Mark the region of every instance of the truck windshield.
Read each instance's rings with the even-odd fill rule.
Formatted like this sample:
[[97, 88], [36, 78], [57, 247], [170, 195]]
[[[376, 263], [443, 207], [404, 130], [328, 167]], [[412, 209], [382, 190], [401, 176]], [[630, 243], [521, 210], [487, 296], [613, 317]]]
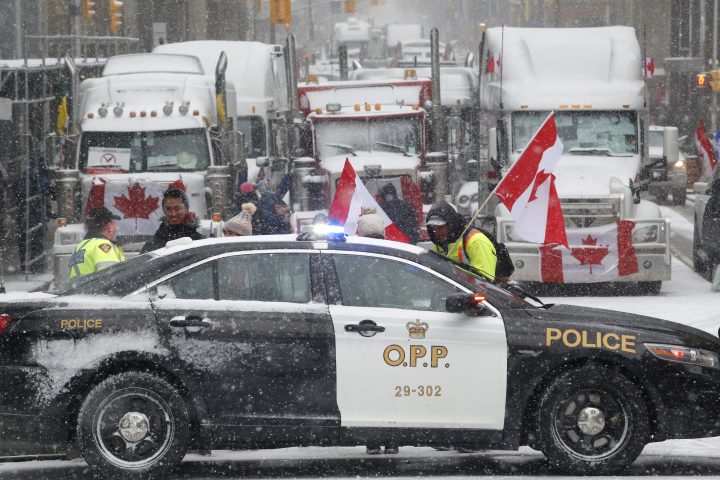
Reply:
[[205, 129], [184, 129], [180, 130], [133, 132], [109, 132], [95, 131], [83, 132], [81, 138], [79, 165], [81, 171], [96, 170], [108, 170], [124, 172], [185, 171], [206, 170], [210, 162], [210, 153]]
[[321, 160], [341, 154], [351, 154], [377, 152], [417, 155], [421, 152], [422, 139], [421, 120], [419, 116], [414, 117], [349, 119], [327, 120], [320, 120], [316, 124], [317, 152]]
[[[558, 135], [564, 146], [564, 154], [575, 155], [616, 156], [627, 156], [638, 153], [638, 130], [636, 113], [632, 111], [560, 111], [555, 114]], [[513, 151], [518, 154], [526, 147], [532, 136], [541, 125], [550, 112], [544, 111], [528, 111], [526, 112], [513, 112], [512, 117], [512, 137]]]

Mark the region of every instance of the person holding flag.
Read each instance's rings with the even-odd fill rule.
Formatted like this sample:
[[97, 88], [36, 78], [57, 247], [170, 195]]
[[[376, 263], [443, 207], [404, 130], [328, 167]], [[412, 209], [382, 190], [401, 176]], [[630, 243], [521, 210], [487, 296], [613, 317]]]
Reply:
[[718, 163], [715, 152], [708, 138], [704, 124], [705, 123], [701, 120], [696, 130], [694, 138], [696, 147], [702, 160], [702, 172], [700, 176], [700, 181], [709, 181]]

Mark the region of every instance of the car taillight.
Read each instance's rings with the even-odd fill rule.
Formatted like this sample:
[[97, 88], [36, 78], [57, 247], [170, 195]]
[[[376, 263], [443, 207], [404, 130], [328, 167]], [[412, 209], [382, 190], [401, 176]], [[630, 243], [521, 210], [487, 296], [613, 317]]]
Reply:
[[2, 333], [11, 325], [12, 321], [12, 316], [9, 314], [0, 314], [0, 334]]

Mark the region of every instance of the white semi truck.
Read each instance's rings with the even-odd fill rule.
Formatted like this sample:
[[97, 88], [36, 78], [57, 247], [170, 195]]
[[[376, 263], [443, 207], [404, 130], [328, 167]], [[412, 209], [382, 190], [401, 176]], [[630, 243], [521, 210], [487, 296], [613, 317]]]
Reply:
[[[546, 262], [549, 247], [525, 242], [514, 233], [513, 220], [508, 210], [492, 198], [481, 217], [488, 226], [495, 224], [498, 240], [506, 244], [516, 267], [513, 279], [530, 282], [586, 283], [599, 281], [638, 282], [649, 291], [658, 293], [662, 281], [670, 279], [670, 226], [655, 203], [640, 199], [642, 169], [651, 162], [648, 155], [648, 112], [640, 49], [634, 29], [629, 27], [561, 28], [493, 28], [488, 30], [480, 65], [494, 64], [484, 69], [480, 89], [483, 123], [488, 125], [489, 162], [481, 168], [480, 197], [486, 198], [499, 178], [518, 157], [549, 113], [554, 110], [558, 134], [565, 147], [555, 171], [556, 184], [571, 245], [567, 252], [588, 269], [582, 274], [569, 263], [564, 252], [553, 250], [555, 268], [550, 275]], [[606, 232], [623, 231], [632, 229], [630, 238], [622, 238], [622, 251], [618, 253], [619, 240], [607, 240]], [[609, 267], [603, 261], [614, 256]], [[631, 268], [623, 268], [623, 262], [632, 263]]]
[[[67, 144], [76, 146], [64, 168], [57, 169], [53, 178], [59, 219], [53, 245], [55, 284], [61, 284], [69, 277], [68, 260], [75, 246], [85, 234], [83, 220], [89, 209], [103, 205], [120, 216], [117, 239], [124, 247], [129, 256], [135, 255], [156, 230], [163, 215], [161, 205], [162, 193], [170, 186], [186, 190], [192, 210], [200, 221], [202, 234], [211, 235], [211, 216], [216, 213], [228, 217], [230, 201], [229, 192], [233, 166], [239, 168], [242, 149], [238, 145], [232, 124], [235, 102], [233, 88], [224, 82], [225, 56], [218, 56], [214, 77], [207, 77], [198, 58], [187, 55], [132, 54], [108, 58], [102, 77], [79, 81], [75, 75], [71, 125]], [[74, 73], [72, 60], [67, 60]]]

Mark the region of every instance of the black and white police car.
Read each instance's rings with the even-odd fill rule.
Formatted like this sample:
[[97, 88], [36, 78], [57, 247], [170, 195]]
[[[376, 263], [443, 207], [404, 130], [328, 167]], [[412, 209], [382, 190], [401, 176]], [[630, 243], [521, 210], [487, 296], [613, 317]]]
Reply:
[[163, 472], [179, 463], [188, 448], [270, 448], [297, 445], [363, 445], [369, 443], [511, 449], [527, 444], [542, 451], [553, 466], [571, 473], [613, 472], [631, 464], [646, 443], [665, 439], [720, 435], [720, 340], [704, 332], [675, 323], [613, 311], [556, 305], [539, 306], [485, 281], [436, 254], [405, 244], [352, 237], [346, 241], [298, 240], [292, 235], [201, 240], [152, 252], [80, 280], [63, 292], [0, 302], [0, 439], [63, 444], [78, 448], [90, 466], [112, 477]]

